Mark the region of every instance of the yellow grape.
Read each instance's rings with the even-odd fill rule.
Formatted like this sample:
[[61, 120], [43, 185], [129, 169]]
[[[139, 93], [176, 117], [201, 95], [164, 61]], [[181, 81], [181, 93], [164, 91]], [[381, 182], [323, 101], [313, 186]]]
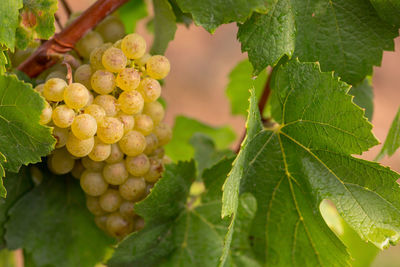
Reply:
[[90, 63], [93, 70], [104, 69], [104, 67], [102, 63], [102, 58], [103, 54], [106, 50], [112, 46], [112, 44], [110, 43], [106, 43], [96, 48], [91, 52], [90, 57]]
[[119, 114], [118, 112], [117, 118], [123, 123], [124, 127], [124, 133], [126, 133], [134, 128], [135, 122], [135, 120], [133, 116], [132, 115], [128, 115], [124, 113], [120, 112]]
[[159, 55], [155, 55], [148, 59], [146, 64], [146, 68], [148, 75], [157, 80], [165, 78], [169, 73], [170, 69], [170, 65], [169, 61], [165, 56]]
[[84, 192], [90, 196], [99, 196], [105, 193], [108, 188], [109, 185], [105, 181], [102, 176], [103, 175], [99, 172], [95, 172], [88, 170], [87, 170], [83, 172], [83, 173], [80, 180], [80, 185]]
[[63, 100], [64, 96], [64, 91], [67, 86], [67, 84], [64, 80], [57, 78], [50, 78], [44, 85], [43, 94], [46, 99], [46, 100], [51, 101], [58, 102]]
[[164, 170], [161, 160], [153, 159], [155, 158], [150, 158], [150, 167], [148, 172], [144, 175], [144, 179], [147, 181], [145, 182], [154, 183], [160, 178], [162, 173]]
[[138, 90], [142, 95], [145, 102], [147, 103], [155, 101], [160, 97], [161, 93], [161, 87], [158, 81], [154, 79], [150, 78], [144, 78], [140, 83]]
[[77, 109], [77, 110], [82, 108], [88, 103], [89, 99], [89, 92], [85, 86], [79, 83], [73, 83], [69, 85], [68, 85], [66, 89], [64, 91], [64, 101], [67, 106], [73, 109]]
[[43, 101], [45, 102], [45, 106], [41, 113], [39, 123], [43, 125], [45, 125], [49, 123], [51, 121], [52, 117], [52, 112], [53, 112], [51, 107], [47, 101]]
[[121, 204], [122, 200], [122, 199], [118, 191], [119, 190], [112, 189], [108, 189], [106, 192], [99, 197], [99, 204], [102, 209], [107, 212], [113, 212], [118, 210]]
[[44, 83], [38, 85], [33, 89], [41, 95], [43, 95], [44, 87]]
[[89, 58], [92, 51], [93, 50], [97, 47], [101, 46], [103, 44], [103, 40], [100, 34], [96, 32], [92, 31], [88, 33], [85, 36], [79, 40], [75, 46], [75, 47], [79, 54], [85, 58]]
[[127, 63], [127, 59], [124, 53], [120, 49], [113, 47], [109, 47], [103, 54], [102, 59], [102, 63], [103, 65], [108, 71], [113, 72], [118, 72], [122, 71], [125, 67]]
[[118, 144], [112, 144], [111, 147], [111, 153], [109, 157], [105, 160], [108, 163], [115, 163], [121, 161], [123, 159], [124, 155], [120, 148]]
[[94, 219], [95, 222], [98, 227], [104, 231], [107, 232], [106, 221], [107, 223], [108, 215], [99, 215], [101, 216], [96, 216]]
[[172, 132], [171, 127], [164, 123], [161, 123], [155, 127], [154, 129], [154, 133], [157, 137], [159, 142], [160, 147], [165, 145], [171, 140], [172, 136]]
[[68, 173], [69, 172], [73, 169], [75, 161], [68, 152], [64, 149], [55, 149], [49, 159], [52, 173], [53, 172], [60, 175]]
[[135, 59], [135, 63], [137, 64], [141, 67], [146, 65], [147, 61], [151, 58], [151, 55], [149, 53], [145, 53], [143, 56], [137, 59]]
[[154, 152], [153, 151], [157, 149], [158, 145], [158, 140], [155, 134], [153, 132], [145, 137], [146, 139], [146, 147], [144, 151], [144, 153], [147, 155], [149, 155]]
[[103, 176], [106, 181], [110, 184], [115, 185], [119, 185], [125, 182], [129, 175], [125, 165], [123, 161], [118, 162], [110, 164], [106, 164], [103, 170]]
[[137, 131], [132, 130], [125, 134], [119, 142], [119, 145], [121, 149], [126, 155], [131, 156], [135, 156], [141, 154], [144, 150], [146, 146], [146, 140], [143, 134]]
[[139, 86], [140, 80], [140, 75], [138, 71], [134, 68], [126, 68], [121, 71], [118, 74], [116, 79], [116, 83], [118, 87], [125, 91], [131, 91], [135, 89]]
[[95, 138], [94, 136], [95, 140], [94, 146], [92, 150], [89, 154], [88, 157], [94, 161], [103, 161], [107, 159], [110, 156], [111, 152], [111, 146], [112, 145], [103, 143], [96, 135]]
[[72, 133], [70, 133], [67, 140], [66, 147], [70, 154], [76, 157], [82, 157], [86, 156], [90, 153], [93, 148], [94, 144], [94, 138], [92, 137], [82, 140], [78, 138]]
[[116, 212], [109, 215], [106, 222], [106, 228], [108, 233], [113, 236], [117, 238], [121, 238], [132, 232], [133, 228], [133, 222], [129, 221], [125, 219], [117, 212]]
[[121, 93], [118, 99], [118, 102], [121, 110], [125, 113], [131, 115], [139, 113], [142, 111], [144, 105], [144, 101], [142, 96], [138, 91], [134, 90], [135, 91], [125, 91]]
[[101, 35], [106, 42], [115, 42], [120, 39], [125, 35], [125, 28], [123, 23], [117, 17], [113, 16], [109, 16], [96, 26], [96, 31], [101, 34]]
[[128, 35], [123, 38], [121, 44], [121, 48], [124, 53], [128, 58], [132, 59], [136, 59], [141, 57], [145, 54], [146, 48], [146, 41], [138, 34], [134, 33]]
[[92, 116], [97, 122], [98, 123], [102, 122], [106, 114], [105, 110], [99, 105], [95, 104], [92, 104], [84, 108], [84, 113]]
[[134, 202], [128, 201], [123, 201], [120, 206], [119, 209], [120, 214], [125, 218], [126, 218], [130, 219], [134, 217], [136, 213], [135, 214], [134, 206]]
[[154, 128], [154, 124], [150, 116], [144, 114], [140, 114], [135, 116], [135, 125], [134, 129], [140, 132], [144, 135], [146, 136], [150, 134], [153, 130]]
[[53, 111], [52, 116], [53, 123], [57, 126], [61, 128], [66, 128], [70, 126], [74, 120], [75, 116], [75, 114], [74, 110], [70, 108], [65, 105], [59, 105], [61, 106], [57, 106]]
[[82, 140], [87, 139], [92, 137], [96, 134], [97, 128], [97, 123], [95, 119], [95, 118], [88, 114], [81, 114], [77, 116], [76, 116], [71, 126], [72, 133], [78, 138]]
[[53, 135], [56, 140], [56, 143], [55, 148], [60, 148], [64, 146], [65, 146], [66, 143], [68, 138], [69, 132], [70, 131], [66, 128], [60, 128], [56, 126], [53, 129]]
[[76, 160], [74, 166], [74, 167], [71, 171], [72, 176], [77, 179], [80, 179], [82, 174], [85, 170], [85, 168], [81, 162], [81, 160]]
[[106, 114], [106, 116], [116, 116], [119, 110], [118, 105], [116, 98], [110, 95], [98, 95], [94, 100], [94, 104], [96, 104], [102, 107], [104, 110]]
[[146, 183], [144, 179], [142, 178], [136, 178], [130, 177], [124, 183], [119, 186], [119, 191], [121, 196], [126, 200], [131, 201], [135, 201], [135, 202], [140, 200], [145, 196], [146, 190]]
[[86, 169], [97, 172], [101, 172], [103, 169], [105, 165], [105, 163], [100, 161], [94, 161], [88, 157], [85, 157], [81, 159], [82, 164]]
[[154, 123], [154, 125], [158, 125], [164, 118], [165, 114], [164, 108], [160, 102], [154, 101], [155, 102], [145, 103], [143, 110], [143, 114], [150, 116]]
[[100, 206], [99, 200], [99, 197], [95, 197], [88, 195], [86, 195], [86, 205], [88, 209], [93, 215], [98, 216], [103, 215], [107, 212]]
[[106, 70], [96, 70], [91, 77], [91, 85], [93, 90], [99, 94], [104, 95], [106, 95], [110, 93], [114, 90], [115, 86], [115, 77], [113, 73]]
[[86, 88], [91, 89], [91, 83], [90, 79], [92, 74], [92, 69], [90, 65], [88, 64], [83, 64], [77, 68], [74, 74], [74, 82], [83, 84]]
[[116, 118], [112, 117], [105, 117], [103, 121], [98, 125], [97, 135], [100, 139], [102, 141], [107, 144], [112, 144], [117, 142], [123, 137], [124, 131], [122, 122]]
[[128, 156], [125, 161], [126, 168], [128, 172], [132, 175], [137, 177], [145, 175], [149, 170], [150, 168], [150, 162], [148, 158], [145, 154], [140, 154], [140, 155], [133, 157]]

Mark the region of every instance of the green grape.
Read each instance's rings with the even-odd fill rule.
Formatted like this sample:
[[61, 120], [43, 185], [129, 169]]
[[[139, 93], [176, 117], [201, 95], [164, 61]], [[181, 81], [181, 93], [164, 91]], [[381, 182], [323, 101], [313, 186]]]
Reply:
[[44, 83], [37, 85], [34, 89], [35, 91], [39, 93], [39, 94], [43, 96], [44, 87]]
[[103, 54], [108, 48], [112, 47], [112, 44], [110, 43], [106, 43], [96, 48], [91, 52], [90, 57], [90, 62], [91, 66], [94, 70], [103, 69], [104, 69], [104, 67], [102, 63], [102, 58]]
[[80, 185], [84, 192], [90, 196], [95, 196], [93, 197], [99, 196], [105, 193], [108, 188], [108, 183], [106, 183], [102, 176], [103, 175], [99, 172], [95, 172], [87, 170], [83, 172], [83, 173], [80, 180]]
[[145, 102], [147, 103], [155, 101], [160, 97], [161, 93], [161, 87], [158, 81], [154, 79], [150, 78], [144, 78], [140, 83], [138, 90], [142, 95]]
[[129, 175], [125, 165], [123, 161], [119, 162], [110, 164], [106, 164], [103, 170], [103, 176], [106, 181], [110, 184], [115, 185], [119, 185], [125, 182]]
[[97, 128], [97, 123], [95, 119], [95, 118], [88, 114], [81, 114], [77, 116], [76, 116], [71, 126], [72, 133], [78, 138], [82, 140], [87, 139], [92, 137], [96, 134]]
[[64, 91], [64, 101], [67, 106], [73, 109], [77, 109], [78, 110], [82, 108], [88, 103], [89, 99], [89, 92], [85, 86], [79, 83], [70, 83], [72, 84], [68, 85]]
[[108, 215], [99, 215], [101, 216], [96, 216], [94, 219], [95, 222], [98, 227], [102, 230], [106, 232], [107, 232], [106, 221], [107, 223]]
[[92, 116], [97, 122], [98, 123], [102, 122], [106, 114], [105, 110], [99, 105], [95, 104], [91, 104], [84, 109], [84, 113]]
[[135, 215], [136, 214], [134, 208], [134, 202], [128, 201], [123, 201], [120, 206], [119, 209], [120, 214], [125, 218], [130, 219], [132, 219]]
[[102, 59], [102, 63], [103, 65], [108, 71], [113, 72], [119, 72], [123, 70], [127, 64], [127, 59], [123, 52], [119, 49], [114, 47], [109, 47], [103, 54]]
[[108, 163], [115, 163], [123, 160], [124, 155], [120, 148], [118, 144], [112, 144], [111, 147], [111, 153], [109, 157], [105, 160]]
[[117, 17], [113, 16], [109, 16], [96, 26], [96, 31], [102, 35], [103, 39], [107, 42], [115, 42], [120, 39], [125, 35], [125, 29], [124, 25]]
[[68, 138], [69, 132], [70, 131], [66, 128], [60, 128], [56, 126], [53, 129], [53, 135], [56, 140], [55, 148], [60, 148], [64, 146], [65, 146], [66, 143]]
[[65, 174], [69, 172], [73, 169], [75, 161], [68, 152], [64, 149], [55, 149], [49, 159], [49, 164], [47, 164], [51, 167], [50, 170], [54, 173], [60, 175]]
[[51, 72], [46, 76], [45, 81], [47, 81], [53, 78], [61, 79], [62, 80], [66, 81], [66, 78], [67, 74], [65, 70], [56, 70]]
[[114, 90], [115, 86], [115, 78], [114, 74], [106, 70], [96, 70], [91, 77], [91, 85], [93, 90], [99, 94], [104, 95], [106, 95], [110, 93]]
[[67, 86], [67, 84], [64, 80], [57, 78], [50, 78], [44, 85], [43, 94], [46, 99], [46, 100], [51, 101], [58, 102], [63, 100], [64, 96], [64, 91]]
[[134, 33], [128, 35], [123, 38], [121, 44], [121, 48], [125, 55], [130, 59], [136, 59], [140, 58], [145, 54], [146, 48], [146, 42], [143, 37], [138, 34]]
[[140, 154], [144, 151], [146, 144], [146, 140], [143, 134], [137, 131], [132, 130], [125, 134], [119, 142], [119, 145], [121, 149], [126, 155], [131, 156], [136, 156]]
[[103, 143], [96, 135], [95, 138], [94, 142], [95, 140], [94, 146], [92, 150], [89, 154], [88, 157], [94, 161], [103, 161], [107, 159], [110, 156], [111, 152], [111, 146], [112, 145]]
[[134, 68], [126, 68], [119, 72], [116, 79], [116, 83], [118, 87], [125, 91], [131, 91], [135, 89], [139, 86], [140, 80], [140, 75], [138, 71]]
[[145, 103], [143, 110], [143, 114], [150, 116], [154, 123], [154, 125], [158, 125], [164, 118], [165, 114], [164, 108], [161, 103], [160, 103], [156, 101], [155, 102]]
[[124, 127], [124, 134], [131, 130], [133, 130], [135, 122], [134, 117], [132, 115], [128, 115], [120, 111], [116, 117], [117, 118], [123, 123]]
[[137, 177], [145, 175], [149, 170], [150, 168], [150, 162], [148, 157], [144, 154], [140, 154], [140, 155], [133, 157], [128, 156], [125, 161], [125, 165], [128, 172], [132, 175]]
[[146, 189], [146, 183], [144, 179], [142, 178], [138, 178], [130, 177], [124, 183], [119, 186], [119, 191], [121, 196], [126, 200], [135, 202], [140, 200], [145, 197]]
[[161, 175], [164, 170], [161, 160], [152, 158], [150, 158], [150, 167], [148, 172], [144, 175], [144, 180], [145, 178], [146, 182], [153, 183], [157, 182], [157, 181], [161, 176]]
[[105, 193], [100, 196], [99, 200], [99, 204], [102, 209], [107, 212], [113, 212], [118, 210], [121, 204], [122, 200], [122, 199], [118, 191], [119, 190], [112, 189], [108, 189]]
[[100, 204], [99, 197], [95, 197], [87, 195], [86, 196], [86, 205], [88, 209], [93, 215], [98, 216], [104, 215], [106, 212], [101, 206]]
[[122, 122], [116, 118], [112, 117], [105, 117], [103, 121], [98, 125], [97, 135], [100, 139], [102, 141], [107, 144], [112, 144], [117, 142], [123, 137], [124, 131]]
[[70, 126], [74, 120], [75, 116], [75, 111], [65, 105], [60, 105], [54, 109], [52, 113], [52, 117], [53, 123], [57, 126], [61, 128], [66, 128]]
[[92, 137], [82, 140], [78, 138], [72, 133], [70, 133], [67, 140], [66, 147], [70, 154], [76, 157], [82, 157], [86, 156], [90, 153], [93, 148], [94, 144], [94, 138]]
[[135, 59], [135, 63], [139, 66], [141, 67], [146, 65], [147, 61], [151, 58], [151, 55], [149, 53], [145, 53], [143, 56], [137, 59]]
[[83, 64], [77, 68], [74, 74], [74, 82], [83, 84], [86, 88], [91, 89], [91, 83], [90, 79], [92, 74], [92, 69], [90, 65], [88, 64]]
[[94, 104], [96, 104], [102, 107], [104, 110], [107, 116], [111, 117], [116, 116], [119, 110], [118, 105], [116, 98], [110, 95], [98, 95], [94, 100]]
[[88, 157], [84, 157], [81, 159], [82, 165], [87, 169], [96, 172], [102, 172], [103, 168], [104, 168], [105, 164], [104, 162], [96, 161], [94, 161]]
[[154, 151], [157, 149], [158, 145], [158, 140], [155, 134], [153, 132], [145, 137], [146, 139], [146, 147], [144, 151], [144, 152], [146, 155], [150, 155]]
[[142, 96], [139, 92], [134, 90], [135, 91], [125, 91], [121, 93], [118, 99], [118, 102], [120, 106], [120, 109], [125, 113], [131, 115], [139, 113], [142, 111], [144, 105], [144, 101]]
[[40, 124], [45, 125], [49, 123], [51, 121], [52, 117], [52, 112], [53, 112], [51, 107], [47, 101], [45, 101], [45, 107], [42, 111], [39, 122]]
[[78, 41], [75, 47], [79, 54], [83, 57], [88, 59], [90, 57], [90, 53], [97, 47], [101, 46], [103, 44], [103, 40], [100, 34], [96, 32], [92, 31], [91, 31]]
[[106, 224], [107, 232], [112, 236], [118, 238], [122, 238], [132, 232], [133, 228], [133, 224], [132, 222], [125, 219], [117, 212], [110, 214], [107, 219]]
[[74, 167], [71, 171], [72, 176], [77, 179], [80, 179], [82, 174], [85, 170], [85, 168], [81, 162], [81, 160], [76, 160], [74, 166]]
[[140, 114], [135, 116], [135, 125], [134, 129], [140, 132], [144, 135], [146, 136], [150, 134], [153, 130], [154, 128], [154, 124], [150, 116], [144, 114]]
[[134, 231], [139, 231], [143, 229], [145, 225], [144, 219], [140, 217], [139, 217], [137, 218], [136, 218], [134, 227]]
[[147, 74], [151, 77], [158, 80], [161, 79], [165, 78], [169, 73], [170, 69], [170, 64], [168, 59], [164, 56], [159, 55], [155, 55], [148, 59], [146, 65]]
[[161, 122], [161, 123], [154, 128], [154, 133], [157, 137], [159, 142], [160, 147], [165, 145], [171, 140], [172, 136], [172, 131], [170, 127], [166, 124]]

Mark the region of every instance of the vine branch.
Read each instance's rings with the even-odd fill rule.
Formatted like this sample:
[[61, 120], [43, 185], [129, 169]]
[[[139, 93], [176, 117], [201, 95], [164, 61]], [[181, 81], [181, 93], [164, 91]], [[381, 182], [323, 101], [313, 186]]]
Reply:
[[67, 27], [39, 47], [35, 52], [18, 67], [19, 70], [26, 73], [30, 78], [35, 77], [48, 68], [57, 63], [60, 54], [63, 54], [71, 50], [78, 41], [88, 32], [107, 16], [129, 0], [98, 0]]

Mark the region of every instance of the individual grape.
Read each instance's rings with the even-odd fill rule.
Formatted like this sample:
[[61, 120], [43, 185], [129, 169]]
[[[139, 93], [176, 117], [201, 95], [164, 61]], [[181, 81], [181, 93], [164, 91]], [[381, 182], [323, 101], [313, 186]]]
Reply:
[[95, 197], [88, 195], [86, 197], [86, 205], [88, 209], [93, 215], [98, 216], [104, 215], [106, 212], [101, 206], [100, 204], [99, 197]]
[[158, 159], [162, 159], [164, 157], [165, 153], [165, 151], [163, 147], [158, 147], [160, 148], [155, 149], [151, 155], [152, 158]]
[[70, 154], [71, 154], [76, 157], [82, 157], [86, 156], [90, 153], [93, 148], [94, 144], [94, 138], [92, 137], [82, 140], [78, 138], [72, 133], [70, 133], [67, 140], [66, 147]]
[[77, 110], [82, 108], [86, 105], [89, 100], [89, 92], [85, 86], [79, 83], [70, 83], [72, 84], [68, 85], [64, 91], [64, 101], [67, 106], [73, 109], [77, 109]]
[[105, 163], [103, 162], [94, 161], [88, 157], [85, 157], [81, 159], [82, 165], [87, 169], [96, 172], [102, 172], [103, 169], [105, 165]]
[[51, 171], [55, 173], [60, 175], [65, 174], [69, 172], [73, 169], [75, 161], [68, 152], [64, 149], [56, 149], [49, 158], [51, 167]]
[[98, 125], [97, 135], [100, 139], [102, 141], [107, 144], [112, 144], [117, 142], [123, 137], [124, 131], [122, 122], [116, 118], [112, 117], [105, 117], [103, 121]]
[[132, 115], [128, 115], [124, 113], [120, 112], [117, 116], [118, 119], [123, 123], [124, 127], [124, 133], [126, 133], [131, 130], [133, 130], [135, 123], [134, 117]]
[[140, 113], [142, 110], [144, 105], [144, 101], [142, 96], [138, 91], [134, 90], [135, 91], [125, 91], [121, 93], [118, 99], [118, 102], [120, 106], [120, 109], [125, 113], [130, 115]]
[[127, 179], [124, 183], [119, 186], [119, 191], [122, 197], [126, 200], [135, 202], [140, 200], [145, 196], [146, 190], [146, 183], [144, 179], [142, 178], [134, 178], [132, 177]]
[[103, 54], [108, 48], [112, 47], [112, 44], [110, 43], [106, 43], [96, 48], [91, 52], [90, 57], [90, 63], [93, 70], [104, 69], [104, 67], [102, 63], [102, 58]]
[[80, 179], [82, 174], [85, 170], [85, 168], [81, 162], [80, 160], [76, 160], [74, 166], [74, 167], [71, 171], [72, 176], [77, 179]]
[[113, 212], [118, 210], [121, 204], [122, 200], [122, 199], [118, 191], [119, 190], [112, 189], [108, 189], [105, 193], [100, 196], [99, 201], [100, 206], [104, 211], [109, 212]]
[[77, 68], [74, 74], [74, 82], [83, 84], [86, 88], [91, 89], [91, 80], [90, 80], [92, 73], [92, 69], [90, 65], [88, 64], [83, 64]]
[[124, 25], [117, 17], [113, 16], [109, 16], [96, 26], [96, 31], [102, 35], [103, 39], [107, 42], [115, 42], [120, 39], [125, 35], [125, 29]]
[[111, 116], [109, 117], [116, 116], [119, 110], [118, 105], [116, 98], [110, 95], [98, 95], [94, 100], [94, 104], [96, 104], [102, 107], [104, 110], [106, 114], [106, 116]]
[[139, 231], [143, 229], [145, 225], [145, 222], [143, 218], [139, 217], [137, 218], [136, 218], [134, 227], [134, 231]]
[[45, 102], [45, 107], [42, 111], [39, 122], [40, 124], [44, 125], [48, 124], [51, 120], [52, 116], [52, 109], [48, 102], [47, 101], [43, 101]]
[[163, 108], [162, 104], [156, 101], [148, 103], [145, 103], [143, 110], [143, 114], [150, 116], [154, 123], [154, 125], [158, 125], [163, 119], [165, 115], [164, 106]]
[[170, 127], [166, 124], [165, 123], [161, 123], [154, 128], [154, 132], [158, 139], [160, 147], [165, 145], [171, 140], [172, 136], [172, 131]]
[[150, 134], [153, 130], [154, 128], [154, 124], [150, 116], [144, 114], [140, 114], [135, 116], [135, 125], [134, 129], [140, 132], [144, 135], [146, 136]]
[[69, 132], [67, 128], [60, 128], [56, 126], [53, 129], [53, 135], [56, 140], [55, 148], [60, 148], [64, 146], [65, 146], [66, 143], [68, 138]]
[[120, 49], [121, 49], [121, 46], [122, 40], [120, 40], [116, 41], [113, 45], [113, 47]]
[[64, 96], [64, 91], [67, 86], [67, 84], [64, 80], [57, 78], [50, 78], [44, 85], [43, 94], [46, 99], [46, 100], [51, 101], [58, 102], [63, 100]]
[[96, 70], [91, 77], [91, 85], [93, 90], [99, 94], [104, 95], [106, 95], [110, 93], [114, 90], [115, 86], [115, 78], [114, 74], [106, 70]]
[[161, 161], [156, 159], [150, 158], [150, 167], [148, 172], [144, 175], [144, 180], [145, 178], [146, 182], [153, 183], [157, 181], [161, 176], [162, 173], [164, 169], [162, 164]]
[[119, 162], [110, 164], [106, 164], [103, 170], [103, 176], [106, 181], [110, 184], [115, 185], [119, 185], [125, 182], [129, 175], [125, 165], [123, 161]]
[[94, 97], [92, 93], [89, 91], [89, 98], [87, 104], [86, 103], [85, 108], [88, 106], [92, 105], [94, 101]]
[[134, 203], [135, 202], [127, 201], [123, 201], [120, 206], [119, 209], [120, 214], [125, 218], [127, 218], [129, 219], [134, 217], [135, 216]]
[[161, 93], [161, 87], [158, 81], [154, 79], [150, 78], [144, 78], [140, 83], [138, 90], [142, 95], [145, 102], [147, 103], [155, 101], [160, 97]]
[[88, 157], [94, 161], [103, 161], [107, 159], [110, 156], [111, 152], [111, 146], [112, 145], [103, 143], [96, 135], [95, 138], [94, 142], [95, 140], [94, 146], [92, 150], [89, 154]]
[[128, 156], [125, 161], [125, 165], [128, 172], [132, 175], [137, 177], [145, 175], [149, 170], [150, 168], [150, 162], [148, 158], [145, 154], [141, 154], [139, 155], [134, 157], [130, 157]]
[[147, 62], [151, 57], [152, 56], [148, 53], [145, 53], [143, 56], [137, 59], [135, 59], [135, 63], [137, 63], [140, 67], [145, 66]]
[[127, 64], [127, 59], [124, 53], [120, 49], [113, 47], [109, 47], [103, 54], [102, 59], [102, 63], [105, 68], [109, 71], [114, 72], [119, 72], [123, 70]]
[[146, 140], [143, 134], [137, 131], [132, 130], [125, 134], [119, 142], [119, 145], [121, 149], [126, 155], [131, 156], [136, 156], [142, 153], [144, 150], [146, 146]]
[[107, 220], [106, 223], [107, 232], [112, 236], [117, 238], [121, 238], [132, 232], [133, 228], [133, 223], [130, 221], [125, 219], [117, 212], [116, 212], [109, 215]]
[[118, 144], [112, 144], [111, 147], [111, 153], [109, 157], [105, 160], [108, 163], [115, 163], [121, 161], [123, 159], [124, 155], [120, 148]]
[[116, 83], [118, 87], [125, 91], [131, 91], [135, 89], [139, 86], [140, 80], [140, 75], [138, 71], [134, 68], [126, 68], [121, 71], [118, 74], [116, 79]]
[[43, 95], [44, 87], [44, 83], [38, 85], [33, 89], [41, 95]]
[[155, 55], [148, 59], [146, 66], [147, 74], [151, 77], [158, 80], [161, 79], [165, 78], [169, 73], [170, 69], [170, 65], [169, 61], [165, 56], [159, 55]]
[[53, 71], [48, 74], [45, 79], [46, 82], [51, 79], [54, 78], [56, 78], [66, 81], [66, 77], [67, 75], [66, 71], [62, 70], [55, 70], [57, 71]]
[[102, 176], [103, 175], [99, 172], [95, 172], [88, 170], [86, 170], [82, 175], [80, 181], [81, 188], [82, 188], [84, 192], [90, 196], [95, 196], [93, 197], [99, 196], [105, 193], [108, 188], [108, 183], [106, 183]]
[[153, 132], [145, 137], [146, 139], [146, 147], [144, 151], [144, 153], [147, 155], [149, 155], [154, 152], [153, 151], [157, 149], [158, 145], [158, 140], [155, 134]]
[[84, 109], [84, 113], [92, 116], [97, 122], [98, 123], [102, 122], [106, 114], [105, 110], [99, 105], [95, 104], [91, 104]]
[[95, 222], [98, 227], [102, 230], [106, 232], [107, 232], [106, 221], [107, 223], [108, 215], [102, 215], [100, 216], [96, 216], [94, 219]]
[[71, 126], [72, 133], [78, 138], [82, 140], [87, 139], [92, 137], [96, 134], [97, 128], [97, 123], [95, 118], [88, 114], [81, 114], [77, 116], [76, 116]]
[[143, 56], [146, 50], [146, 43], [142, 36], [138, 35], [140, 34], [133, 33], [128, 35], [123, 38], [121, 44], [121, 48], [124, 53], [127, 57], [131, 59], [135, 59], [139, 58]]
[[70, 108], [65, 105], [59, 105], [61, 106], [57, 106], [53, 111], [52, 115], [52, 119], [55, 125], [61, 128], [66, 128], [70, 126], [74, 120], [75, 116], [75, 112]]
[[75, 47], [78, 52], [81, 56], [85, 58], [89, 58], [92, 51], [93, 50], [97, 47], [101, 46], [103, 44], [103, 40], [100, 34], [94, 31], [91, 31], [78, 41]]

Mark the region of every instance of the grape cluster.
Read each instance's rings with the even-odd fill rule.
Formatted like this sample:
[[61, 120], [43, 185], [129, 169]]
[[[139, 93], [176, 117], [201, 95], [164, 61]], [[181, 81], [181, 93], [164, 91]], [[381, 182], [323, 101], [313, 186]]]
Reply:
[[[57, 141], [56, 148], [48, 158], [48, 168], [54, 173], [59, 175], [71, 172], [74, 177], [80, 180], [80, 184], [87, 197], [86, 205], [90, 212], [95, 215], [95, 222], [103, 230], [114, 237], [121, 238], [133, 231], [143, 228], [144, 221], [134, 213], [134, 203], [143, 199], [161, 176], [164, 168], [163, 164], [168, 160], [164, 155], [163, 146], [170, 141], [172, 133], [170, 127], [162, 121], [164, 117], [164, 109], [158, 100], [161, 93], [161, 87], [158, 80], [166, 77], [170, 70], [170, 64], [166, 56], [146, 54], [146, 41], [139, 35], [134, 33], [112, 43], [103, 43], [103, 40], [93, 42], [99, 32], [93, 31], [85, 36], [77, 46], [78, 53], [89, 59], [88, 64], [82, 64], [74, 71], [72, 83], [68, 84], [61, 74], [49, 74], [45, 82], [35, 88], [46, 100], [46, 106], [41, 115], [40, 122], [53, 127], [53, 134]], [[108, 42], [116, 38], [115, 34], [107, 38]], [[103, 32], [108, 32], [105, 26], [100, 25]], [[87, 43], [96, 44], [87, 47]]]

